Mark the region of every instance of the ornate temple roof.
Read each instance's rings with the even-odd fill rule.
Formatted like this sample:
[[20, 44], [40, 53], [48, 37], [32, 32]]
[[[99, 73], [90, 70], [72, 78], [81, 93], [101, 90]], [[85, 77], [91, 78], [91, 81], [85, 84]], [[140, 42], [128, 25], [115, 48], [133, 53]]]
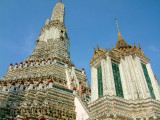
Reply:
[[102, 56], [105, 56], [107, 52], [108, 53], [110, 54], [107, 54], [113, 57], [117, 57], [118, 59], [123, 56], [130, 55], [135, 55], [135, 54], [140, 56], [147, 60], [147, 61], [149, 60], [145, 55], [142, 49], [141, 48], [140, 43], [138, 47], [136, 47], [135, 42], [133, 46], [129, 45], [124, 39], [121, 34], [118, 26], [117, 20], [116, 18], [116, 22], [118, 31], [118, 40], [116, 46], [112, 48], [112, 49], [108, 51], [108, 49], [104, 50], [104, 49], [99, 47], [98, 45], [97, 49], [98, 47], [97, 51], [95, 48], [93, 58], [91, 62], [89, 63], [93, 63], [96, 60]]
[[130, 47], [132, 46], [128, 44], [123, 38], [120, 32], [119, 27], [118, 30], [118, 40], [116, 46], [118, 48], [125, 48]]
[[118, 30], [118, 40], [116, 46], [118, 48], [125, 48], [130, 47], [132, 46], [128, 44], [123, 38], [121, 34], [118, 26], [117, 20], [116, 18], [116, 22]]

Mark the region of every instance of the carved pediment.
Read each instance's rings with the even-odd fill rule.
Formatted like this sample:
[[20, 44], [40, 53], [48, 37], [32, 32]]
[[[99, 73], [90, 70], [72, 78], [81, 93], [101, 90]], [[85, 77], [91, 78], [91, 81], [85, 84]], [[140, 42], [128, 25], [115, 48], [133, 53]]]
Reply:
[[90, 62], [92, 62], [98, 58], [102, 55], [104, 55], [106, 52], [107, 51], [102, 48], [98, 47], [97, 51], [96, 49], [95, 49], [92, 61]]

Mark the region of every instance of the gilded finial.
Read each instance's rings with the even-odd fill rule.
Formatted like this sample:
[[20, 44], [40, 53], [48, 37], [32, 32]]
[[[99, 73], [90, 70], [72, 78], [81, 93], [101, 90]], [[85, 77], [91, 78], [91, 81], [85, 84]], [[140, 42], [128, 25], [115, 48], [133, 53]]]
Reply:
[[120, 33], [119, 26], [118, 25], [117, 18], [115, 18], [118, 31], [118, 38], [122, 37], [122, 35]]
[[117, 18], [115, 18], [117, 26], [118, 32], [118, 40], [116, 46], [117, 48], [121, 48], [126, 47], [124, 48], [130, 47], [132, 46], [128, 44], [123, 38], [120, 32], [117, 20]]
[[115, 18], [116, 24], [119, 31], [119, 29], [117, 20], [116, 16]]
[[139, 45], [138, 48], [141, 48], [140, 43], [139, 41]]

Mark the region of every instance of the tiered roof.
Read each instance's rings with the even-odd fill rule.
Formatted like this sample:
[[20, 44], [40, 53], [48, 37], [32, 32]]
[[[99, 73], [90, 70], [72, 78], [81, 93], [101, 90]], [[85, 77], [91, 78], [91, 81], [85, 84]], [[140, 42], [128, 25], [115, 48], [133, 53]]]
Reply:
[[110, 50], [106, 49], [105, 51], [102, 47], [101, 49], [98, 45], [98, 48], [94, 50], [94, 53], [93, 58], [91, 62], [91, 64], [99, 58], [106, 55], [106, 54], [116, 58], [119, 59], [124, 56], [129, 55], [140, 55], [138, 56], [142, 57], [148, 61], [150, 60], [145, 56], [145, 55], [142, 49], [141, 48], [140, 43], [138, 47], [137, 48], [135, 44], [132, 46], [127, 43], [124, 39], [121, 34], [118, 26], [117, 21], [116, 22], [118, 30], [118, 40], [116, 46], [114, 47]]

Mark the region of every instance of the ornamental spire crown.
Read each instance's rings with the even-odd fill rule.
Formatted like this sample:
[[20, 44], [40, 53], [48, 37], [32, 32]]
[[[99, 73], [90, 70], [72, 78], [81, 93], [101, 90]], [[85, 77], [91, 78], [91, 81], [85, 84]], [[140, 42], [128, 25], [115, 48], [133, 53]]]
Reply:
[[118, 40], [116, 46], [118, 48], [122, 48], [127, 47], [125, 48], [130, 47], [132, 46], [128, 44], [123, 38], [120, 32], [119, 27], [117, 22], [117, 18], [115, 18], [117, 26], [118, 32]]
[[64, 23], [64, 17], [65, 19], [64, 15], [65, 17], [65, 9], [64, 5], [61, 0], [58, 2], [60, 3], [57, 3], [53, 10], [52, 17], [51, 16], [51, 21], [58, 21], [62, 23]]

